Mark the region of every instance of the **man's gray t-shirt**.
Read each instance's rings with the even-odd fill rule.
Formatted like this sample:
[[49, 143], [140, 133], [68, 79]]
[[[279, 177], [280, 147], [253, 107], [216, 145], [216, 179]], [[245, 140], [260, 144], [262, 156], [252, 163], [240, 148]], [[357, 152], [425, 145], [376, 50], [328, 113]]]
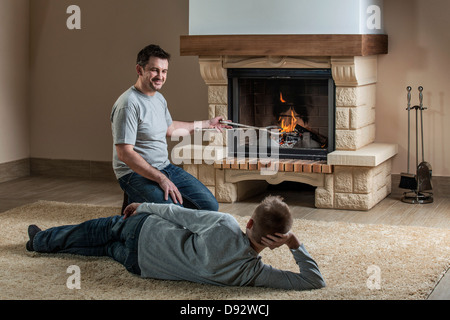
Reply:
[[133, 86], [120, 96], [114, 105], [112, 110], [111, 117], [113, 140], [113, 168], [117, 179], [133, 171], [123, 162], [119, 160], [115, 146], [118, 144], [127, 144], [134, 145], [134, 150], [156, 169], [161, 170], [169, 164], [166, 136], [168, 127], [172, 124], [172, 119], [167, 107], [167, 103], [163, 96], [157, 91], [154, 96], [149, 96], [142, 93]]
[[261, 258], [251, 246], [248, 237], [242, 232], [236, 219], [229, 214], [202, 210], [187, 209], [173, 204], [168, 205], [164, 204], [144, 203], [137, 208], [137, 213], [146, 213], [150, 214], [143, 224], [140, 232], [138, 246], [138, 260], [142, 277], [171, 280], [182, 280], [224, 286], [262, 286], [276, 288], [300, 290], [306, 290], [323, 287], [325, 283], [317, 265], [302, 244], [298, 249], [291, 250], [293, 257], [301, 272], [297, 273], [277, 269], [263, 263]]

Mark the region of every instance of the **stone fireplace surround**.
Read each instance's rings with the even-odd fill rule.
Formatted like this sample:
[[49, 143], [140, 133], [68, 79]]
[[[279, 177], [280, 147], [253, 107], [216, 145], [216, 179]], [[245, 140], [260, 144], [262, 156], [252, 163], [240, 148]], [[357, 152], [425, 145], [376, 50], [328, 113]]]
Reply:
[[[326, 68], [331, 69], [336, 88], [336, 114], [335, 151], [328, 154], [324, 170], [285, 170], [280, 168], [288, 167], [289, 161], [281, 161], [271, 174], [264, 173], [256, 165], [252, 170], [249, 166], [230, 165], [231, 160], [226, 158], [226, 135], [204, 131], [203, 136], [207, 143], [176, 146], [172, 151], [172, 162], [183, 165], [184, 169], [198, 178], [213, 192], [219, 202], [235, 202], [263, 191], [268, 183], [275, 184], [285, 181], [295, 181], [315, 186], [315, 207], [326, 208], [356, 210], [369, 210], [387, 196], [391, 191], [391, 160], [397, 153], [397, 145], [379, 143], [375, 142], [376, 85], [377, 81], [377, 54], [387, 54], [387, 35], [263, 35], [255, 36], [236, 35], [232, 36], [181, 36], [181, 55], [194, 55], [199, 57], [200, 72], [208, 88], [208, 109], [209, 117], [221, 116], [228, 118], [228, 103], [227, 68]], [[228, 162], [228, 166], [221, 165]]]

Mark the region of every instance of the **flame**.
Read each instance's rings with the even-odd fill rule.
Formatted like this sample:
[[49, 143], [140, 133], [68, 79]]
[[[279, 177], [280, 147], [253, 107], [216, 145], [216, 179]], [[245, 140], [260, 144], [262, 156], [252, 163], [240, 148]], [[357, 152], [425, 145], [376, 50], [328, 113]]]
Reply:
[[298, 122], [298, 121], [294, 113], [294, 111], [291, 107], [288, 111], [290, 111], [290, 114], [280, 116], [278, 121], [279, 121], [281, 128], [281, 132], [293, 132]]
[[282, 94], [280, 91], [280, 102], [285, 103], [287, 102], [283, 99]]

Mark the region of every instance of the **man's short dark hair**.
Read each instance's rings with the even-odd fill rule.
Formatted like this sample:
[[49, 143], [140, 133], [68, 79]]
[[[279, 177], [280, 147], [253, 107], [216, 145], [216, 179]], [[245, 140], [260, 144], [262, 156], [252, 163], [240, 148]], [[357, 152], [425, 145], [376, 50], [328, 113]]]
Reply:
[[255, 240], [259, 243], [261, 243], [261, 238], [265, 237], [269, 234], [281, 233], [284, 234], [288, 232], [291, 228], [293, 223], [293, 218], [288, 205], [284, 202], [282, 197], [276, 196], [267, 196], [256, 208], [253, 215], [254, 224], [252, 233]]
[[151, 44], [142, 49], [138, 54], [136, 64], [141, 65], [139, 66], [145, 67], [149, 61], [150, 57], [156, 57], [161, 59], [170, 60], [171, 55], [165, 51], [159, 46], [154, 44]]

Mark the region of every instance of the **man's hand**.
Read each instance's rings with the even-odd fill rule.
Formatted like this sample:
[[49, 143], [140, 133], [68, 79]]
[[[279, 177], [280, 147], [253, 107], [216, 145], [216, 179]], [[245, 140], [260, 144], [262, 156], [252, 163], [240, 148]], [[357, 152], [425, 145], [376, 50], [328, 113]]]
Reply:
[[183, 205], [183, 199], [181, 194], [178, 189], [172, 181], [168, 178], [164, 176], [160, 181], [158, 181], [159, 184], [161, 188], [164, 192], [164, 198], [167, 202], [168, 198], [169, 194], [175, 204], [179, 203]]
[[134, 149], [134, 145], [124, 144], [117, 144], [116, 148], [119, 159], [128, 165], [133, 171], [150, 180], [157, 182], [161, 188], [164, 192], [166, 201], [168, 200], [168, 196], [170, 195], [174, 203], [178, 203], [182, 204], [183, 202], [182, 196], [173, 182], [168, 179], [165, 175], [145, 161]]
[[297, 249], [301, 244], [297, 238], [293, 233], [289, 231], [289, 232], [285, 234], [277, 233], [273, 234], [275, 235], [267, 235], [266, 237], [262, 237], [261, 239], [261, 243], [266, 246], [272, 250], [279, 247], [283, 245], [287, 245], [290, 249]]
[[140, 203], [131, 203], [133, 204], [129, 204], [124, 210], [123, 215], [124, 213], [124, 218], [122, 219], [125, 219], [129, 217], [134, 216], [136, 213], [136, 209], [142, 204]]
[[231, 126], [226, 124], [225, 121], [222, 116], [220, 116], [206, 121], [208, 122], [207, 124], [208, 128], [212, 129], [216, 129], [218, 132], [222, 132], [223, 127], [224, 128], [231, 129], [233, 128]]

